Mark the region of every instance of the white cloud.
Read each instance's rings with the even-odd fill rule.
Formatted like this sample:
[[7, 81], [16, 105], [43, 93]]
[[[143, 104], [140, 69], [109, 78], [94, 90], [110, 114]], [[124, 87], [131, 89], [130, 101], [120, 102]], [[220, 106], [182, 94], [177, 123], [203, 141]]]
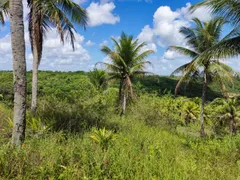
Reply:
[[171, 50], [168, 50], [164, 53], [163, 58], [163, 59], [172, 60], [176, 59], [177, 58], [181, 58], [186, 57], [176, 52]]
[[93, 46], [97, 43], [95, 43], [90, 40], [89, 40], [84, 44], [87, 46]]
[[73, 0], [74, 2], [78, 4], [82, 4], [88, 1], [89, 0]]
[[[157, 50], [157, 45], [164, 49], [172, 45], [177, 45], [187, 47], [183, 35], [179, 31], [182, 26], [189, 27], [191, 26], [192, 18], [197, 16], [200, 20], [205, 21], [209, 20], [211, 17], [211, 15], [206, 8], [201, 8], [196, 11], [192, 14], [189, 13], [189, 9], [191, 5], [190, 3], [187, 3], [186, 6], [181, 8], [174, 11], [168, 6], [160, 6], [156, 11], [153, 16], [153, 26], [147, 25], [143, 28], [141, 32], [138, 36], [138, 39], [147, 43], [153, 50], [154, 48]], [[154, 66], [149, 69], [154, 72], [159, 74], [169, 74], [175, 69], [179, 66], [189, 61], [190, 59], [173, 51], [169, 50], [164, 52], [162, 56], [156, 57], [151, 57], [149, 58]], [[178, 59], [178, 61], [169, 61], [174, 59]]]
[[186, 19], [190, 20], [196, 17], [200, 19], [202, 21], [207, 21], [211, 19], [211, 14], [207, 8], [205, 7], [201, 7], [197, 9], [192, 13], [189, 12], [189, 8], [191, 7], [191, 3], [187, 3], [186, 6], [187, 7], [184, 7], [179, 10], [182, 15], [183, 13], [183, 15]]
[[160, 46], [162, 47], [166, 47], [172, 45], [183, 45], [184, 43], [184, 37], [179, 32], [179, 31], [182, 26], [189, 27], [191, 26], [191, 20], [193, 17], [197, 17], [201, 20], [209, 20], [211, 16], [209, 12], [205, 8], [201, 8], [192, 14], [189, 13], [189, 9], [191, 5], [190, 3], [187, 3], [185, 7], [175, 10], [177, 11], [170, 10], [172, 9], [168, 6], [160, 6], [154, 14], [153, 19], [153, 25], [152, 29], [148, 24], [142, 30], [138, 37], [141, 40], [150, 43], [156, 43]]
[[[75, 44], [75, 51], [72, 50], [71, 44], [67, 42], [63, 45], [60, 41], [59, 37], [54, 29], [48, 32], [43, 46], [43, 54], [40, 66], [40, 69], [47, 70], [59, 70], [63, 71], [85, 70], [90, 67], [91, 62], [90, 61], [91, 58], [87, 50], [82, 47], [83, 41], [84, 41], [84, 37], [78, 34], [75, 34], [76, 41]], [[0, 56], [2, 57], [0, 63], [0, 69], [3, 70], [12, 69], [12, 63], [11, 44], [11, 40], [9, 34], [4, 37], [0, 39]], [[32, 65], [32, 60], [33, 58], [30, 49], [29, 37], [27, 31], [25, 34], [26, 47], [27, 51], [26, 56], [28, 70], [30, 70]]]
[[118, 22], [120, 22], [120, 17], [116, 15], [115, 16], [112, 12], [115, 8], [116, 7], [113, 2], [101, 4], [102, 3], [93, 3], [95, 2], [91, 3], [89, 7], [86, 9], [88, 13], [89, 19], [88, 25], [92, 27], [97, 26], [99, 26], [103, 24], [115, 24]]
[[100, 45], [100, 47], [108, 45], [108, 41], [106, 40], [105, 40], [101, 43], [100, 43], [99, 47]]
[[142, 32], [138, 35], [138, 39], [143, 42], [153, 42], [154, 33], [152, 29], [151, 29], [149, 25], [146, 25], [142, 30]]

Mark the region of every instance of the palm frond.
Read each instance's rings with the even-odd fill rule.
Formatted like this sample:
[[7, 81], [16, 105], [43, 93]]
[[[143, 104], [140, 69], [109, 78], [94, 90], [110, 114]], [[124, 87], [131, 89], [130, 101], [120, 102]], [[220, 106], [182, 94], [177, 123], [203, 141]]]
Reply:
[[207, 7], [213, 14], [221, 16], [225, 18], [235, 25], [239, 24], [240, 22], [240, 13], [239, 8], [240, 10], [240, 4], [239, 0], [204, 0], [204, 1], [199, 3], [195, 5], [190, 8], [190, 11], [193, 12], [200, 7]]
[[167, 49], [170, 50], [172, 50], [183, 55], [188, 56], [194, 58], [199, 55], [198, 54], [198, 53], [190, 49], [184, 48], [186, 47], [175, 46], [171, 46]]
[[1, 0], [0, 3], [0, 23], [4, 25], [5, 23], [5, 17], [9, 17], [9, 0]]

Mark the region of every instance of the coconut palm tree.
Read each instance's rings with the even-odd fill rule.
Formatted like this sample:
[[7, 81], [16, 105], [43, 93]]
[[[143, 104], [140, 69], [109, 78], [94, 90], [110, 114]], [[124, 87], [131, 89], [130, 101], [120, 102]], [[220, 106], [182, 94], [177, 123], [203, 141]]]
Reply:
[[227, 124], [229, 127], [229, 132], [231, 136], [232, 134], [236, 132], [236, 128], [240, 121], [240, 113], [238, 109], [236, 108], [239, 104], [238, 100], [236, 99], [228, 99], [227, 101], [223, 101], [223, 105], [220, 117], [220, 122], [223, 124]]
[[89, 72], [89, 77], [92, 83], [97, 89], [98, 90], [102, 90], [106, 88], [108, 83], [108, 75], [106, 71], [100, 69], [94, 68], [94, 70]]
[[42, 54], [43, 42], [43, 38], [46, 31], [53, 27], [57, 27], [58, 32], [60, 36], [62, 42], [69, 38], [74, 50], [74, 39], [75, 41], [74, 32], [74, 23], [81, 25], [85, 28], [87, 23], [87, 14], [85, 10], [71, 0], [28, 0], [29, 5], [30, 9], [29, 20], [29, 31], [32, 50], [33, 54], [33, 58], [32, 93], [32, 102], [31, 109], [34, 113], [37, 107], [38, 72], [38, 68], [40, 64]]
[[[74, 39], [75, 41], [74, 32], [75, 31], [74, 24], [82, 25], [85, 28], [87, 24], [87, 14], [85, 10], [71, 0], [27, 0], [30, 9], [29, 18], [29, 33], [32, 51], [33, 55], [32, 80], [32, 101], [31, 108], [32, 112], [35, 112], [37, 107], [37, 100], [38, 78], [38, 68], [40, 64], [42, 55], [44, 36], [49, 29], [50, 31], [52, 27], [56, 27], [58, 32], [60, 36], [60, 39], [64, 44], [65, 40], [69, 40], [74, 50]], [[7, 8], [8, 1], [5, 1], [0, 8], [3, 12], [0, 13], [0, 15], [7, 12], [8, 6]]]
[[23, 14], [23, 7], [22, 0], [10, 0], [9, 9], [10, 7], [10, 14], [11, 38], [12, 46], [13, 62], [14, 84], [14, 116], [13, 125], [12, 140], [12, 144], [19, 146], [21, 146], [24, 141], [25, 137], [26, 117], [26, 72], [25, 49], [24, 31]]
[[175, 94], [177, 94], [179, 88], [183, 81], [188, 82], [190, 79], [198, 77], [203, 77], [203, 85], [201, 106], [200, 121], [200, 127], [201, 125], [200, 133], [201, 137], [205, 136], [204, 125], [204, 105], [205, 103], [208, 84], [213, 81], [219, 82], [223, 91], [226, 91], [225, 85], [227, 82], [233, 84], [232, 76], [235, 73], [232, 68], [221, 62], [220, 59], [217, 59], [209, 54], [206, 56], [202, 55], [211, 48], [217, 46], [224, 41], [225, 41], [239, 33], [237, 29], [232, 30], [230, 33], [223, 38], [221, 38], [221, 34], [224, 24], [226, 23], [224, 19], [220, 17], [217, 17], [207, 22], [201, 22], [199, 19], [195, 18], [193, 20], [196, 26], [192, 28], [182, 27], [179, 32], [184, 35], [186, 40], [187, 45], [189, 48], [177, 46], [171, 46], [170, 49], [182, 54], [183, 54], [192, 58], [192, 61], [183, 65], [175, 70], [171, 75], [177, 74], [181, 72], [182, 75], [177, 85], [175, 90]]
[[119, 90], [119, 103], [122, 108], [122, 115], [125, 114], [127, 102], [130, 99], [134, 99], [134, 95], [132, 85], [132, 77], [136, 76], [148, 74], [148, 72], [144, 71], [145, 65], [150, 64], [150, 61], [145, 60], [147, 59], [145, 58], [154, 52], [151, 50], [142, 51], [146, 43], [138, 43], [138, 39], [134, 40], [132, 36], [128, 36], [123, 32], [119, 41], [119, 42], [113, 38], [111, 38], [115, 46], [113, 50], [106, 46], [101, 47], [101, 51], [110, 57], [111, 63], [106, 62], [102, 63], [106, 68], [109, 73], [111, 79], [120, 79]]

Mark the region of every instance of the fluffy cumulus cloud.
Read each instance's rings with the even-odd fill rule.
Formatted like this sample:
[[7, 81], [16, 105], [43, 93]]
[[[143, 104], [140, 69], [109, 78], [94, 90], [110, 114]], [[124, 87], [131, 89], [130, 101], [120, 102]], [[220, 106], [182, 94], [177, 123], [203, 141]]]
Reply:
[[84, 44], [87, 46], [93, 46], [97, 43], [95, 43], [90, 40], [89, 40]]
[[87, 67], [83, 67], [83, 66], [88, 65], [89, 61], [91, 58], [87, 50], [82, 47], [83, 41], [84, 41], [84, 37], [78, 34], [75, 34], [76, 41], [75, 46], [75, 50], [73, 51], [71, 44], [67, 42], [63, 45], [61, 41], [60, 43], [59, 37], [55, 31], [50, 31], [47, 35], [46, 39], [44, 43], [43, 57], [42, 58], [41, 67], [44, 69], [49, 67], [54, 70], [64, 70], [62, 71], [73, 70], [71, 71], [82, 69], [87, 69]]
[[193, 14], [189, 13], [189, 9], [191, 5], [192, 4], [188, 3], [187, 2], [186, 7], [184, 7], [175, 11], [174, 11], [168, 6], [162, 6], [157, 9], [153, 16], [153, 25], [152, 29], [148, 24], [142, 30], [138, 37], [140, 40], [148, 42], [155, 43], [162, 47], [166, 47], [170, 45], [179, 45], [184, 43], [184, 38], [179, 32], [179, 31], [182, 26], [189, 27], [191, 26], [191, 19], [195, 17], [197, 17], [201, 20], [205, 21], [210, 19], [211, 17], [210, 13], [205, 8], [201, 8], [194, 12]]
[[[64, 45], [60, 41], [59, 37], [54, 29], [53, 31], [49, 31], [44, 42], [43, 49], [43, 53], [42, 60], [40, 65], [40, 69], [47, 70], [55, 70], [68, 71], [83, 70], [90, 69], [91, 65], [90, 60], [91, 58], [87, 50], [83, 48], [82, 43], [83, 45], [84, 37], [78, 34], [75, 34], [76, 41], [75, 44], [75, 51], [73, 51], [71, 44], [66, 41]], [[12, 61], [11, 46], [11, 42], [10, 35], [6, 35], [6, 36], [0, 39], [0, 56], [1, 54], [0, 69], [3, 70], [7, 70], [12, 69]], [[28, 35], [26, 31], [25, 36], [27, 54], [26, 52], [27, 66], [30, 71], [32, 64], [32, 60], [33, 58], [30, 49], [30, 45]]]
[[116, 7], [113, 2], [104, 1], [101, 3], [94, 3], [94, 2], [90, 4], [90, 6], [86, 9], [88, 13], [89, 19], [88, 25], [91, 27], [98, 26], [104, 24], [115, 24], [118, 22], [120, 22], [120, 17], [117, 15], [113, 14], [113, 12], [112, 12], [115, 8]]
[[[208, 21], [211, 17], [210, 12], [204, 8], [200, 8], [193, 13], [189, 13], [189, 9], [191, 6], [191, 4], [187, 2], [186, 6], [181, 8], [174, 11], [168, 6], [160, 6], [156, 11], [153, 16], [153, 26], [147, 25], [144, 26], [141, 32], [138, 36], [138, 39], [141, 41], [147, 42], [149, 47], [150, 45], [155, 51], [159, 48], [165, 49], [169, 46], [174, 45], [186, 46], [185, 40], [183, 35], [179, 31], [182, 26], [190, 27], [192, 23], [192, 18], [196, 17], [203, 21]], [[160, 57], [151, 58], [155, 67], [151, 69], [154, 73], [168, 74], [178, 66], [176, 65], [181, 65], [179, 62], [184, 63], [190, 60], [189, 59], [175, 52], [168, 50]], [[172, 61], [170, 61], [174, 59], [178, 59], [178, 62]]]

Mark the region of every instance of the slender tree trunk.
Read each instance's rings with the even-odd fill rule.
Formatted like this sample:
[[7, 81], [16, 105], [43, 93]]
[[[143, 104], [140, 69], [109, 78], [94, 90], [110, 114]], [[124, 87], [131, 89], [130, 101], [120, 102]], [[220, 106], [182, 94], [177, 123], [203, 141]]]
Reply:
[[23, 7], [22, 0], [10, 0], [10, 14], [11, 36], [12, 49], [13, 59], [13, 63], [14, 85], [14, 116], [13, 125], [12, 140], [12, 144], [19, 146], [21, 146], [24, 141], [25, 137], [26, 119], [26, 72], [25, 49], [24, 31], [23, 14]]
[[231, 137], [233, 135], [234, 127], [234, 123], [233, 119], [231, 119], [229, 125], [230, 133]]
[[119, 103], [118, 101], [119, 105], [119, 107], [122, 103], [122, 95], [123, 89], [122, 91], [123, 85], [123, 79], [120, 80], [119, 89]]
[[121, 116], [125, 114], [126, 110], [127, 98], [127, 93], [126, 95], [127, 91], [127, 81], [126, 83], [127, 79], [125, 75], [124, 78], [122, 80], [121, 96], [121, 102], [120, 100], [121, 104], [120, 104], [122, 109]]
[[204, 72], [204, 80], [203, 85], [202, 96], [201, 107], [200, 122], [200, 137], [204, 137], [205, 136], [204, 125], [204, 107], [206, 98], [207, 88], [207, 75], [205, 71]]
[[122, 111], [121, 115], [125, 115], [126, 111], [126, 105], [127, 99], [126, 92], [124, 92], [123, 95], [122, 107]]
[[37, 106], [37, 101], [38, 85], [38, 67], [39, 61], [38, 56], [39, 58], [36, 46], [34, 46], [33, 49], [33, 59], [32, 76], [32, 98], [31, 109], [32, 113], [35, 113]]

